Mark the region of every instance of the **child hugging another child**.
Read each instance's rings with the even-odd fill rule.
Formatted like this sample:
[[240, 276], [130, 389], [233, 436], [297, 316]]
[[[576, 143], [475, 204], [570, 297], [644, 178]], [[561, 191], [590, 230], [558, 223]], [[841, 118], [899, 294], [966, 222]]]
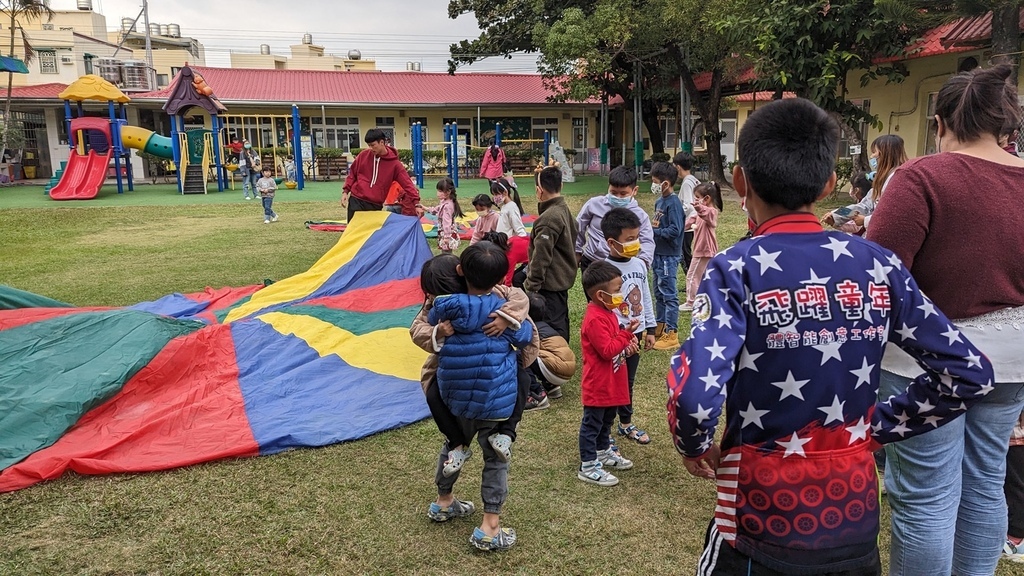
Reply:
[[[468, 444], [476, 435], [485, 460], [481, 490], [485, 508], [483, 522], [470, 538], [470, 543], [482, 550], [505, 550], [515, 543], [515, 530], [500, 528], [500, 511], [507, 495], [507, 472], [511, 446], [525, 397], [525, 370], [517, 368], [517, 352], [522, 363], [532, 363], [536, 353], [536, 338], [533, 326], [525, 317], [525, 294], [517, 290], [507, 291], [498, 285], [508, 267], [504, 253], [488, 242], [481, 242], [466, 249], [460, 260], [451, 255], [439, 255], [424, 266], [420, 281], [429, 299], [411, 329], [414, 341], [434, 353], [425, 363], [423, 377], [428, 404], [439, 428], [446, 436], [434, 475], [439, 497], [429, 506], [428, 517], [437, 522], [470, 515], [476, 510], [473, 504], [454, 498], [452, 491], [462, 465], [471, 454]], [[436, 377], [430, 374], [435, 364], [437, 368]], [[515, 301], [505, 299], [499, 294], [505, 294]]]
[[[648, 350], [653, 348], [656, 342], [655, 332], [656, 324], [648, 280], [647, 265], [638, 257], [641, 248], [640, 235], [641, 223], [637, 215], [627, 208], [613, 208], [606, 213], [601, 222], [601, 231], [606, 241], [609, 255], [606, 260], [619, 270], [622, 280], [623, 301], [614, 303], [614, 310], [620, 326], [634, 326], [633, 331], [638, 345]], [[641, 357], [637, 354], [629, 357], [626, 361], [629, 401], [619, 406], [618, 411], [619, 420], [618, 433], [642, 445], [650, 443], [649, 434], [632, 423], [633, 408], [632, 403], [634, 381]]]
[[712, 181], [698, 185], [694, 191], [695, 200], [693, 204], [696, 214], [687, 220], [687, 227], [693, 226], [694, 234], [693, 248], [692, 252], [693, 259], [687, 273], [687, 301], [679, 310], [688, 311], [692, 309], [698, 289], [707, 267], [708, 263], [719, 251], [716, 233], [718, 215], [724, 208], [720, 187], [716, 182]]
[[458, 248], [460, 241], [455, 219], [465, 216], [458, 202], [456, 188], [452, 179], [446, 177], [439, 181], [437, 185], [438, 207], [429, 207], [420, 206], [426, 212], [436, 215], [438, 219], [438, 247], [442, 253], [451, 253]]
[[640, 352], [635, 333], [641, 322], [633, 318], [625, 328], [621, 327], [615, 310], [625, 302], [622, 293], [623, 280], [620, 270], [608, 262], [599, 261], [591, 264], [583, 273], [583, 288], [590, 300], [585, 311], [581, 329], [581, 345], [583, 357], [583, 373], [581, 383], [581, 394], [583, 413], [579, 434], [580, 467], [576, 476], [582, 481], [602, 486], [615, 486], [619, 479], [604, 468], [625, 470], [632, 468], [633, 462], [621, 456], [611, 444], [610, 430], [619, 409], [630, 402], [626, 364], [627, 360]]

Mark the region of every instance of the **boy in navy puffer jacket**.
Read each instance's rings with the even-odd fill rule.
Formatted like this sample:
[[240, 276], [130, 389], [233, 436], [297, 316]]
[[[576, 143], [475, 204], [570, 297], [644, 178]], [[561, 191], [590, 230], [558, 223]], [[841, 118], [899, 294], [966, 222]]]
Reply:
[[[499, 520], [502, 506], [507, 496], [507, 461], [497, 453], [489, 438], [496, 433], [497, 425], [511, 416], [515, 407], [518, 389], [516, 349], [530, 345], [533, 334], [533, 324], [524, 320], [516, 330], [507, 329], [499, 338], [487, 337], [482, 328], [505, 303], [504, 299], [492, 293], [492, 289], [503, 280], [508, 268], [507, 255], [491, 242], [480, 242], [467, 248], [460, 257], [459, 274], [465, 277], [468, 293], [436, 297], [427, 319], [433, 326], [447, 321], [452, 328], [438, 352], [439, 361], [437, 380], [442, 399], [462, 425], [467, 441], [477, 436], [484, 460], [481, 495], [484, 505], [484, 520], [470, 538], [470, 543], [482, 550], [504, 550], [512, 547], [516, 540], [515, 530], [501, 527]], [[451, 495], [458, 473], [446, 478], [442, 475], [447, 453], [442, 449], [435, 478], [441, 503], [442, 497]], [[454, 501], [448, 508], [464, 516], [473, 513], [472, 505], [456, 506]]]

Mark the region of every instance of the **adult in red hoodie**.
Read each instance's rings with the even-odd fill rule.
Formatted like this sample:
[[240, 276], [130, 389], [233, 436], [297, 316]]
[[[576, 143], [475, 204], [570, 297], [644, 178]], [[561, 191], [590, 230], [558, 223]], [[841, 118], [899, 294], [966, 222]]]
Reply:
[[369, 129], [363, 139], [369, 147], [363, 150], [350, 165], [348, 175], [343, 186], [341, 201], [342, 206], [347, 208], [347, 217], [350, 222], [355, 212], [363, 211], [381, 211], [392, 184], [397, 182], [405, 192], [399, 196], [398, 202], [402, 208], [402, 215], [418, 216], [417, 207], [420, 200], [419, 192], [409, 176], [395, 149], [387, 144], [385, 133], [379, 129]]

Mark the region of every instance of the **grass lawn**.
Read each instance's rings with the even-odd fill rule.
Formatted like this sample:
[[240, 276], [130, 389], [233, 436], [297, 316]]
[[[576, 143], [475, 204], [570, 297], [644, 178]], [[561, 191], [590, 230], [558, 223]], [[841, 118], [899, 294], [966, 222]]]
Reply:
[[[292, 574], [615, 573], [625, 567], [633, 574], [693, 573], [714, 504], [714, 485], [688, 476], [670, 442], [665, 417], [665, 377], [670, 353], [644, 352], [636, 385], [636, 420], [654, 439], [647, 447], [621, 442], [622, 452], [637, 463], [633, 470], [621, 473], [621, 485], [608, 489], [585, 485], [575, 478], [580, 410], [578, 376], [549, 410], [524, 415], [510, 470], [510, 494], [502, 522], [518, 530], [520, 543], [508, 553], [492, 555], [473, 552], [466, 539], [481, 517], [435, 525], [425, 517], [426, 507], [434, 496], [433, 472], [441, 437], [430, 421], [353, 442], [260, 458], [224, 461], [158, 473], [93, 477], [66, 476], [58, 480], [0, 496], [0, 574]], [[282, 222], [263, 226], [261, 208], [241, 199], [241, 192], [181, 197], [168, 186], [140, 186], [138, 192], [119, 196], [108, 189], [95, 201], [57, 203], [44, 198], [40, 188], [0, 188], [0, 282], [79, 305], [125, 305], [175, 292], [280, 279], [304, 271], [338, 240], [338, 235], [305, 230], [304, 220], [341, 218], [338, 182], [312, 184], [303, 192], [283, 191], [275, 204]], [[733, 243], [747, 228], [734, 198], [721, 216], [718, 237], [722, 248]], [[469, 461], [455, 494], [479, 503], [479, 454]], [[573, 210], [606, 187], [598, 177], [588, 177], [566, 188]], [[578, 287], [570, 295], [574, 327], [578, 328], [584, 303]], [[466, 180], [459, 194], [464, 199], [485, 189], [482, 181]], [[536, 212], [531, 184], [520, 182], [528, 212]], [[637, 198], [650, 210], [654, 196], [643, 191]], [[889, 539], [886, 528], [881, 539], [884, 554]]]

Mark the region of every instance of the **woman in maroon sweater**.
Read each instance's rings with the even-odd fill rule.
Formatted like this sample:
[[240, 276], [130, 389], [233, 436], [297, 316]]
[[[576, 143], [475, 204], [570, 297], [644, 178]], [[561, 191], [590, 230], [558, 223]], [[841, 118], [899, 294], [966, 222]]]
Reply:
[[[954, 342], [964, 336], [993, 362], [996, 380], [987, 396], [959, 419], [932, 432], [886, 447], [889, 462], [885, 480], [892, 512], [891, 574], [993, 574], [1008, 529], [1003, 487], [1008, 439], [1024, 404], [1024, 202], [1024, 160], [1007, 154], [997, 143], [1004, 126], [1018, 123], [1020, 111], [1015, 87], [1007, 82], [1012, 69], [1005, 65], [955, 75], [941, 88], [936, 101], [937, 140], [940, 153], [908, 161], [895, 172], [874, 214], [868, 238], [893, 251], [901, 261], [880, 262], [880, 266], [907, 266], [932, 304], [955, 322], [944, 335]], [[884, 399], [901, 392], [921, 370], [906, 356], [888, 347], [878, 394]], [[893, 329], [913, 334], [914, 328], [893, 317]], [[918, 408], [921, 413], [935, 408], [926, 403]]]

